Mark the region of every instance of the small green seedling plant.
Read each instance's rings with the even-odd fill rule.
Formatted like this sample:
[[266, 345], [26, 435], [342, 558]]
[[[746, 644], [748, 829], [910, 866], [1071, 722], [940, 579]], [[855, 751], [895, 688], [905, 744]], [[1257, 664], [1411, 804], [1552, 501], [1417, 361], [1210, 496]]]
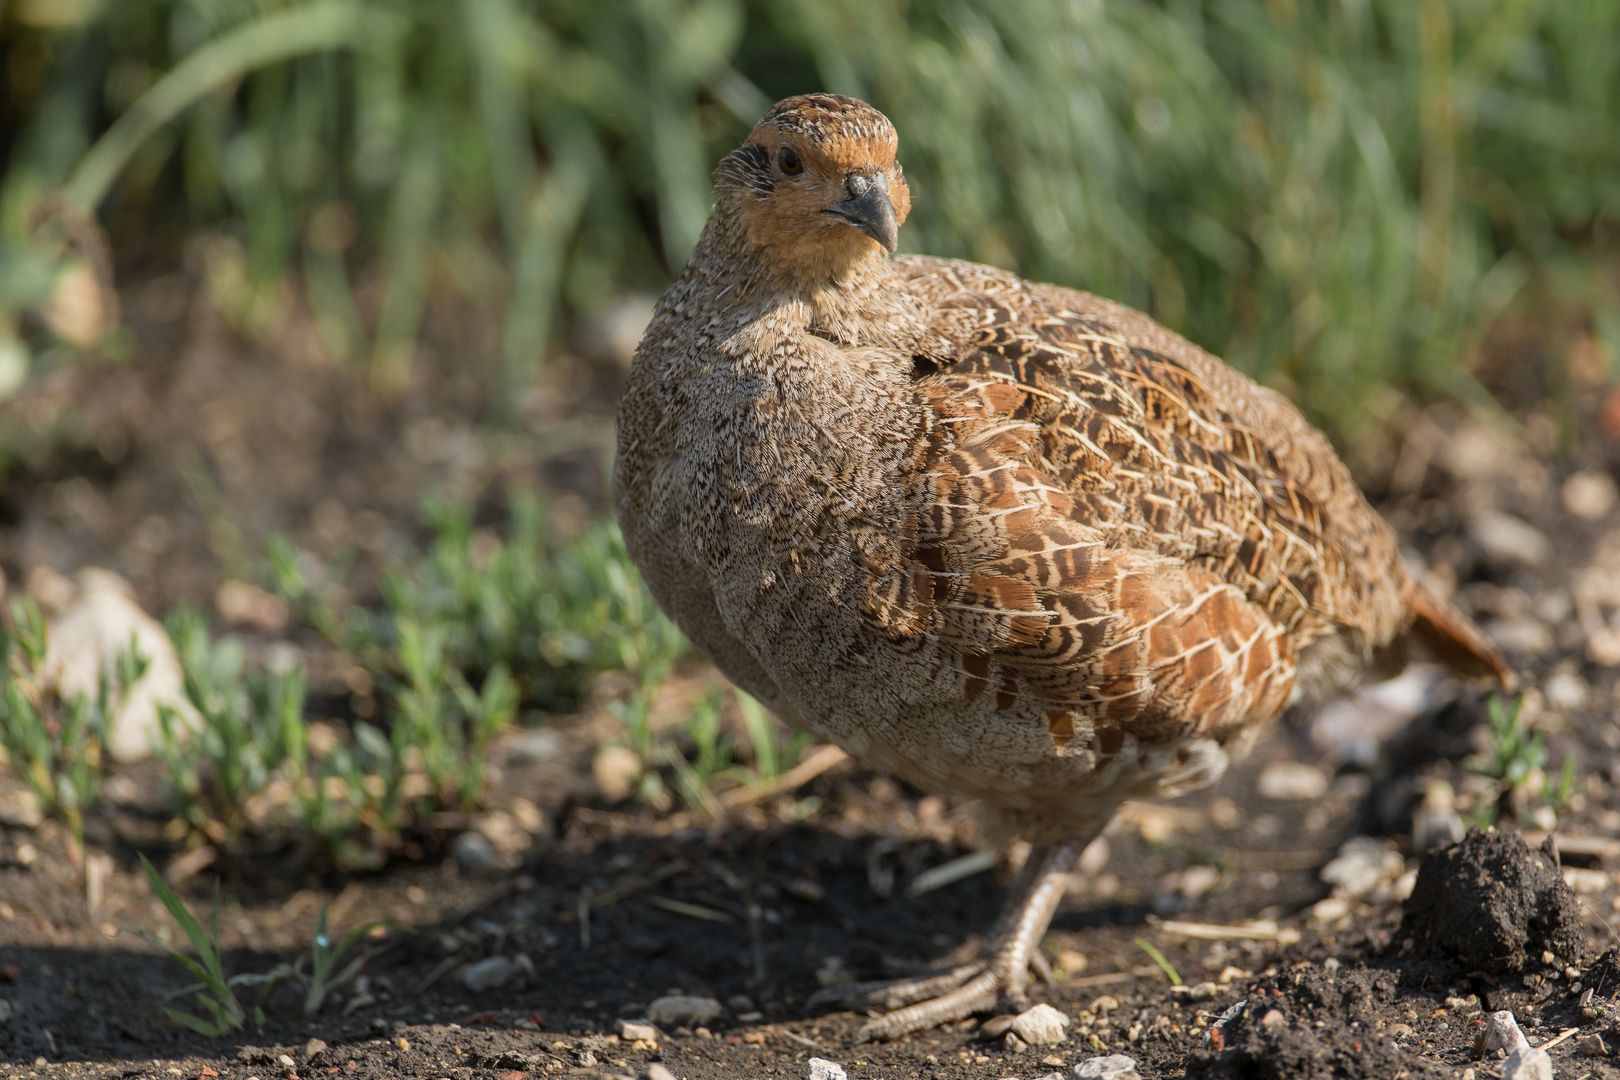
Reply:
[[293, 976], [305, 989], [303, 1012], [307, 1018], [318, 1014], [327, 997], [335, 990], [354, 980], [360, 973], [366, 958], [363, 954], [344, 959], [356, 945], [380, 928], [406, 929], [388, 921], [373, 921], [351, 931], [334, 942], [328, 923], [328, 905], [323, 905], [318, 917], [311, 950], [310, 971], [305, 974], [300, 966], [294, 969]]
[[1516, 788], [1525, 784], [1532, 772], [1545, 766], [1548, 757], [1544, 733], [1532, 730], [1520, 722], [1524, 703], [1523, 696], [1516, 697], [1510, 706], [1499, 696], [1493, 694], [1486, 703], [1488, 729], [1487, 740], [1487, 755], [1474, 761], [1471, 768], [1476, 772]]
[[62, 821], [68, 829], [70, 857], [77, 863], [82, 854], [85, 815], [99, 803], [113, 719], [126, 690], [141, 678], [147, 666], [132, 644], [117, 655], [113, 672], [101, 671], [95, 696], [80, 693], [64, 700], [46, 667], [48, 636], [45, 620], [36, 604], [25, 596], [11, 601], [12, 629], [0, 632], [0, 743], [10, 764], [36, 796], [42, 813]]
[[1561, 813], [1567, 808], [1577, 789], [1577, 766], [1573, 756], [1566, 756], [1555, 779], [1548, 783], [1545, 771], [1549, 758], [1544, 732], [1532, 730], [1522, 719], [1524, 700], [1522, 695], [1514, 698], [1511, 705], [1494, 693], [1486, 702], [1487, 726], [1487, 751], [1468, 761], [1470, 771], [1498, 782], [1499, 796], [1495, 801], [1482, 800], [1473, 811], [1473, 824], [1483, 828], [1495, 824], [1503, 799], [1523, 794], [1537, 795], [1556, 813]]
[[165, 1011], [174, 1021], [211, 1038], [243, 1029], [247, 1016], [233, 988], [250, 986], [259, 987], [259, 998], [253, 1009], [256, 1027], [265, 1024], [263, 1005], [278, 984], [290, 979], [300, 985], [304, 992], [302, 1010], [306, 1018], [317, 1015], [332, 992], [357, 978], [367, 957], [351, 954], [355, 946], [380, 928], [405, 929], [386, 920], [372, 921], [334, 940], [328, 920], [328, 905], [323, 905], [317, 919], [307, 971], [301, 958], [296, 964], [281, 964], [264, 974], [226, 976], [218, 943], [219, 898], [217, 885], [210, 928], [206, 930], [142, 854], [141, 862], [155, 893], [182, 930], [197, 955], [195, 959], [163, 942], [156, 935], [141, 927], [129, 928], [185, 967], [198, 981], [168, 994], [165, 1001], [193, 993], [206, 1017], [165, 1006]]
[[409, 932], [408, 928], [386, 920], [373, 921], [353, 930], [334, 942], [328, 922], [328, 905], [323, 905], [318, 916], [309, 956], [309, 970], [305, 970], [303, 957], [291, 964], [281, 963], [263, 975], [244, 975], [237, 978], [238, 983], [260, 986], [258, 1011], [262, 1013], [263, 1004], [280, 984], [290, 980], [303, 988], [302, 1012], [306, 1018], [317, 1016], [331, 993], [352, 981], [359, 975], [367, 958], [364, 954], [348, 956], [355, 945], [383, 927]]
[[1133, 942], [1146, 953], [1166, 975], [1173, 986], [1179, 987], [1184, 984], [1183, 980], [1176, 969], [1158, 948], [1145, 938], [1137, 937]]
[[[232, 987], [253, 980], [252, 976], [226, 977], [218, 944], [219, 897], [217, 883], [210, 927], [207, 931], [168, 885], [148, 859], [142, 854], [141, 863], [154, 891], [166, 909], [180, 927], [197, 955], [195, 959], [161, 941], [156, 935], [141, 927], [129, 927], [138, 935], [163, 950], [199, 980], [169, 994], [164, 1000], [172, 1000], [187, 994], [194, 994], [197, 1003], [206, 1015], [201, 1016], [164, 1005], [164, 1011], [174, 1021], [205, 1036], [218, 1037], [243, 1028], [246, 1017]], [[263, 1026], [262, 1010], [257, 1010], [256, 1023]]]

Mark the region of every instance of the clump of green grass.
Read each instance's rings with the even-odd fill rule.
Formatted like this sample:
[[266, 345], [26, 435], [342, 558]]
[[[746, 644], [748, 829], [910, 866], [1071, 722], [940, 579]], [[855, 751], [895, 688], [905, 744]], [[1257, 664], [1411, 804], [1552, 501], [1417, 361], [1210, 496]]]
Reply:
[[68, 829], [70, 854], [76, 861], [82, 853], [85, 817], [100, 801], [112, 723], [125, 690], [143, 676], [146, 664], [131, 645], [119, 654], [114, 672], [102, 672], [95, 696], [79, 694], [65, 700], [45, 666], [48, 638], [46, 622], [34, 601], [22, 597], [11, 602], [12, 627], [0, 630], [0, 745], [8, 762], [33, 792], [43, 813], [62, 821]]
[[206, 929], [143, 854], [140, 859], [149, 883], [196, 953], [195, 958], [173, 947], [144, 927], [129, 928], [187, 969], [198, 981], [167, 994], [166, 1001], [192, 994], [204, 1017], [165, 1005], [164, 1011], [172, 1020], [207, 1037], [219, 1037], [244, 1028], [248, 1016], [236, 994], [237, 987], [259, 987], [259, 995], [252, 1014], [257, 1027], [265, 1023], [264, 1006], [279, 985], [290, 980], [303, 989], [302, 1010], [304, 1017], [316, 1016], [332, 992], [353, 981], [362, 969], [366, 957], [352, 955], [355, 946], [381, 928], [404, 929], [386, 921], [370, 922], [334, 939], [328, 922], [328, 904], [321, 907], [311, 941], [307, 971], [302, 958], [293, 963], [280, 963], [267, 973], [226, 975], [220, 949], [218, 927], [219, 893], [217, 882], [210, 926]]
[[310, 573], [287, 541], [273, 538], [268, 548], [270, 583], [300, 614], [333, 643], [379, 674], [404, 673], [400, 648], [406, 634], [417, 635], [414, 650], [429, 644], [449, 668], [479, 675], [504, 665], [526, 704], [554, 711], [575, 707], [595, 672], [623, 669], [640, 682], [661, 682], [685, 651], [685, 641], [644, 590], [613, 522], [597, 521], [573, 541], [557, 547], [547, 541], [544, 504], [528, 493], [512, 496], [505, 539], [474, 529], [470, 510], [429, 500], [422, 514], [431, 538], [426, 551], [385, 568], [381, 580], [382, 605], [371, 609], [332, 610], [332, 572]]
[[[709, 206], [709, 171], [776, 97], [822, 88], [869, 98], [895, 119], [916, 198], [905, 247], [987, 261], [1132, 302], [1267, 380], [1295, 391], [1320, 420], [1352, 434], [1388, 407], [1384, 384], [1485, 403], [1465, 364], [1491, 320], [1520, 295], [1590, 315], [1612, 367], [1620, 364], [1620, 304], [1582, 261], [1579, 234], [1620, 218], [1619, 8], [1605, 0], [1327, 3], [1002, 0], [917, 7], [902, 0], [714, 0], [672, 5], [370, 3], [320, 0], [259, 7], [156, 0], [140, 5], [81, 5], [78, 17], [13, 30], [9, 89], [24, 120], [0, 193], [0, 395], [64, 347], [39, 313], [86, 246], [75, 224], [87, 210], [227, 232], [209, 276], [219, 305], [247, 331], [272, 330], [286, 284], [299, 285], [330, 352], [389, 388], [401, 385], [431, 291], [497, 304], [504, 331], [491, 411], [510, 417], [514, 393], [564, 322], [626, 289], [659, 289], [688, 254]], [[382, 302], [365, 318], [355, 295], [376, 277]], [[31, 228], [39, 208], [55, 205], [58, 228]]]
[[741, 731], [741, 747], [737, 733], [729, 732], [723, 714], [728, 690], [718, 687], [690, 707], [679, 727], [631, 740], [643, 762], [642, 797], [656, 799], [662, 786], [660, 769], [667, 766], [673, 776], [676, 790], [688, 807], [713, 809], [713, 784], [721, 780], [735, 784], [756, 785], [773, 781], [795, 765], [811, 741], [806, 732], [784, 732], [755, 698], [733, 688], [728, 692], [735, 702], [739, 723], [730, 726]]
[[685, 642], [646, 596], [612, 526], [596, 526], [560, 549], [546, 542], [544, 508], [532, 497], [517, 497], [507, 538], [475, 533], [468, 511], [431, 503], [425, 514], [431, 537], [427, 551], [398, 560], [383, 571], [380, 606], [335, 610], [333, 569], [309, 570], [287, 541], [272, 540], [267, 557], [270, 581], [297, 612], [367, 673], [369, 719], [354, 718], [347, 739], [316, 748], [309, 741], [302, 669], [246, 672], [239, 640], [211, 638], [200, 615], [181, 612], [168, 623], [185, 675], [185, 691], [201, 723], [191, 732], [172, 709], [163, 714], [161, 756], [168, 768], [177, 811], [192, 834], [229, 849], [295, 834], [313, 836], [340, 867], [378, 866], [439, 811], [475, 809], [483, 796], [489, 744], [516, 721], [520, 709], [576, 702], [593, 673], [621, 668], [638, 680], [666, 678]]
[[[206, 930], [143, 854], [141, 862], [150, 884], [165, 908], [180, 927], [196, 954], [194, 958], [170, 946], [142, 927], [130, 927], [134, 932], [161, 949], [199, 980], [169, 994], [166, 1001], [191, 993], [205, 1016], [166, 1006], [164, 1011], [172, 1020], [207, 1037], [219, 1037], [245, 1027], [246, 1015], [232, 988], [244, 981], [244, 976], [227, 977], [219, 947], [218, 922], [219, 895], [216, 887], [210, 927]], [[260, 1010], [256, 1021], [262, 1026], [263, 1016]]]
[[165, 625], [182, 667], [185, 696], [199, 720], [195, 730], [170, 706], [160, 706], [158, 754], [167, 771], [173, 805], [182, 820], [217, 844], [233, 845], [252, 826], [251, 809], [277, 778], [292, 785], [303, 781], [308, 753], [308, 733], [304, 717], [305, 681], [301, 668], [245, 672], [243, 643], [234, 636], [213, 639], [202, 614], [184, 608], [169, 615]]

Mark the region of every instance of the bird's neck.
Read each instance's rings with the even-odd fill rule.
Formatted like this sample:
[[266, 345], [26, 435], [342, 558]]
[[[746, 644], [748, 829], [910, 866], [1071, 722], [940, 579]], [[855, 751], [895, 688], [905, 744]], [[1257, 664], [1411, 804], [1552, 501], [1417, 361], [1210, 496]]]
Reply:
[[681, 292], [710, 309], [703, 313], [719, 324], [737, 327], [764, 320], [801, 330], [846, 346], [880, 346], [907, 348], [921, 330], [921, 314], [901, 286], [899, 276], [875, 244], [851, 231], [854, 242], [845, 248], [787, 257], [750, 239], [742, 225], [729, 215], [717, 212], [709, 219], [683, 276]]

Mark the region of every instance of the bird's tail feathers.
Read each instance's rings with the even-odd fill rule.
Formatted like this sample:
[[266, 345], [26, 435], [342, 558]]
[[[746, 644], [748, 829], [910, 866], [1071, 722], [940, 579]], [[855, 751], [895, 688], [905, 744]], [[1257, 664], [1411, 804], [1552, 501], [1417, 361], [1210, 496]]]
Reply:
[[1451, 604], [1420, 583], [1413, 580], [1408, 598], [1408, 609], [1412, 617], [1411, 636], [1436, 659], [1464, 676], [1496, 679], [1507, 690], [1513, 690], [1518, 685], [1518, 676], [1474, 623]]

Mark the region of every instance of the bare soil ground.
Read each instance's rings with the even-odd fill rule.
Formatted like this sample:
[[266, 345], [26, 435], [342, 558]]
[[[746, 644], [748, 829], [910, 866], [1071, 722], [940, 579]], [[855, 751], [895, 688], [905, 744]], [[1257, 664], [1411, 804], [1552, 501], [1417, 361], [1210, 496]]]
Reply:
[[[808, 1057], [833, 1058], [854, 1077], [1043, 1077], [1105, 1052], [1131, 1055], [1144, 1077], [1457, 1077], [1498, 1072], [1473, 1050], [1487, 1011], [1511, 1008], [1533, 1043], [1549, 1042], [1558, 1077], [1620, 1077], [1620, 972], [1612, 955], [1620, 909], [1620, 686], [1620, 522], [1612, 505], [1620, 432], [1595, 389], [1557, 412], [1546, 406], [1533, 327], [1499, 332], [1480, 370], [1523, 425], [1517, 444], [1451, 406], [1414, 413], [1356, 465], [1366, 486], [1434, 577], [1485, 623], [1526, 678], [1526, 715], [1547, 735], [1552, 767], [1574, 755], [1579, 787], [1555, 821], [1562, 862], [1517, 848], [1454, 871], [1461, 888], [1493, 898], [1475, 917], [1443, 900], [1401, 921], [1418, 860], [1413, 823], [1446, 820], [1443, 780], [1464, 812], [1498, 794], [1464, 762], [1483, 750], [1482, 695], [1445, 682], [1420, 693], [1414, 719], [1375, 696], [1285, 725], [1216, 787], [1174, 804], [1131, 806], [1088, 855], [1045, 945], [1058, 981], [1031, 991], [1070, 1016], [1067, 1042], [1018, 1050], [972, 1021], [889, 1044], [851, 1046], [858, 1015], [809, 1016], [804, 1003], [823, 981], [939, 962], [989, 927], [1008, 868], [910, 897], [917, 874], [974, 850], [972, 807], [915, 792], [845, 761], [799, 787], [712, 814], [604, 801], [591, 779], [590, 758], [611, 729], [598, 703], [502, 741], [483, 829], [511, 836], [509, 868], [455, 860], [431, 843], [377, 875], [339, 876], [275, 854], [190, 875], [181, 892], [206, 912], [218, 869], [224, 901], [219, 923], [230, 971], [265, 971], [305, 949], [323, 903], [339, 929], [385, 918], [414, 929], [370, 941], [364, 983], [344, 987], [316, 1019], [304, 1020], [291, 989], [270, 998], [265, 1026], [234, 1039], [204, 1040], [166, 1021], [160, 1006], [185, 973], [123, 927], [174, 931], [139, 870], [131, 840], [159, 835], [145, 771], [120, 774], [90, 837], [96, 887], [68, 860], [60, 831], [13, 814], [15, 780], [0, 779], [0, 1076], [401, 1077], [643, 1076], [654, 1062], [689, 1080], [806, 1076]], [[576, 362], [555, 363], [527, 400], [520, 432], [493, 436], [477, 424], [489, 335], [458, 311], [433, 312], [414, 384], [390, 404], [324, 358], [309, 321], [294, 311], [274, 341], [245, 343], [208, 304], [199, 266], [142, 282], [123, 297], [135, 344], [127, 366], [67, 368], [3, 408], [0, 424], [15, 462], [0, 488], [0, 564], [15, 591], [37, 567], [108, 566], [130, 579], [148, 610], [212, 602], [227, 567], [279, 529], [319, 556], [350, 545], [361, 553], [351, 581], [410, 538], [418, 494], [429, 485], [495, 512], [505, 489], [546, 490], [557, 530], [576, 528], [605, 503], [604, 470], [620, 356], [582, 336]], [[723, 1011], [702, 1023], [667, 1023], [654, 1043], [621, 1040], [619, 1022], [674, 993], [715, 998]], [[1440, 930], [1468, 916], [1482, 940], [1491, 917], [1519, 927], [1515, 947], [1461, 960]], [[348, 693], [308, 638], [315, 701], [341, 723]], [[1324, 882], [1322, 870], [1355, 837], [1372, 876], [1352, 887]], [[1520, 793], [1505, 800], [1538, 846], [1541, 798]], [[695, 667], [671, 690], [670, 712], [714, 677]], [[472, 990], [469, 967], [499, 957], [505, 980]], [[1156, 946], [1184, 983], [1178, 989], [1137, 941]]]

